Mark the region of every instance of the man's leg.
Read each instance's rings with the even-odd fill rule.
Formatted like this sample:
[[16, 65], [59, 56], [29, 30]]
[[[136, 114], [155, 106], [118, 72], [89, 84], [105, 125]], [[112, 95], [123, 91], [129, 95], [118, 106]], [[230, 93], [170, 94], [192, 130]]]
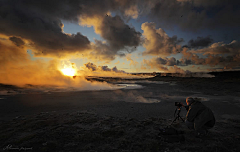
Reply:
[[205, 124], [204, 125], [202, 128], [208, 130], [206, 129], [211, 129], [215, 124], [215, 119], [214, 119], [210, 121], [209, 121]]
[[195, 136], [200, 137], [208, 134], [208, 129], [211, 129], [215, 124], [215, 119], [211, 120], [206, 123], [198, 130], [196, 130], [197, 135]]

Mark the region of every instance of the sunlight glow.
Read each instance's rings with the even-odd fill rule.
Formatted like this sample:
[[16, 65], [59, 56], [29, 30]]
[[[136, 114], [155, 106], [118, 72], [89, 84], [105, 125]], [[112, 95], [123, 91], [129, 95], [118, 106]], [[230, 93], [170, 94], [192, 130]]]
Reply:
[[62, 73], [63, 75], [68, 76], [76, 76], [77, 72], [77, 69], [75, 63], [71, 63], [70, 61], [62, 61], [62, 67], [59, 68], [59, 69]]
[[63, 68], [65, 69], [61, 69], [61, 71], [64, 75], [69, 76], [75, 76], [76, 74], [76, 73], [75, 69], [71, 68]]

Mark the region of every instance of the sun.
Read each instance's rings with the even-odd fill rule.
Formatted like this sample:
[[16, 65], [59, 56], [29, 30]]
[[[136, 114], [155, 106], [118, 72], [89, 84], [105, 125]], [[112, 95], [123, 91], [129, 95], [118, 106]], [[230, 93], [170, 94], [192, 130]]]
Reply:
[[59, 66], [59, 72], [60, 70], [62, 74], [66, 76], [72, 76], [73, 78], [76, 77], [77, 73], [77, 69], [76, 64], [69, 61], [67, 61], [63, 60], [61, 64], [61, 66]]
[[69, 76], [75, 76], [76, 74], [76, 70], [72, 68], [63, 68], [65, 69], [61, 69], [61, 71], [64, 75]]

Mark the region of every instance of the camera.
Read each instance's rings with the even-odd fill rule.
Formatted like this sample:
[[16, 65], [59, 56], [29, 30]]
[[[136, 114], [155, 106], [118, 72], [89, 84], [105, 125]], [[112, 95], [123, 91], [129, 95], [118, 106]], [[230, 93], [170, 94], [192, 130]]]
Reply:
[[179, 102], [175, 102], [175, 106], [181, 107], [183, 105]]
[[175, 112], [174, 111], [174, 116], [175, 118], [171, 124], [172, 125], [175, 121], [181, 119], [184, 123], [184, 119], [180, 116], [181, 108], [182, 106], [183, 108], [183, 104], [180, 102], [175, 102], [175, 106], [177, 106]]

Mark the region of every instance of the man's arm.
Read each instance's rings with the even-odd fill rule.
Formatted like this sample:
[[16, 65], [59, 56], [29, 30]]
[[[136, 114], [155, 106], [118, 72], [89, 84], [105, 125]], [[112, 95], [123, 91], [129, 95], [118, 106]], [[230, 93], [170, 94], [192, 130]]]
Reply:
[[184, 106], [187, 111], [189, 110], [189, 106], [185, 106], [182, 102], [179, 103], [182, 105], [183, 108]]
[[187, 111], [186, 119], [191, 122], [193, 122], [198, 112], [199, 111], [195, 108], [191, 108], [193, 107], [189, 108], [188, 113]]

